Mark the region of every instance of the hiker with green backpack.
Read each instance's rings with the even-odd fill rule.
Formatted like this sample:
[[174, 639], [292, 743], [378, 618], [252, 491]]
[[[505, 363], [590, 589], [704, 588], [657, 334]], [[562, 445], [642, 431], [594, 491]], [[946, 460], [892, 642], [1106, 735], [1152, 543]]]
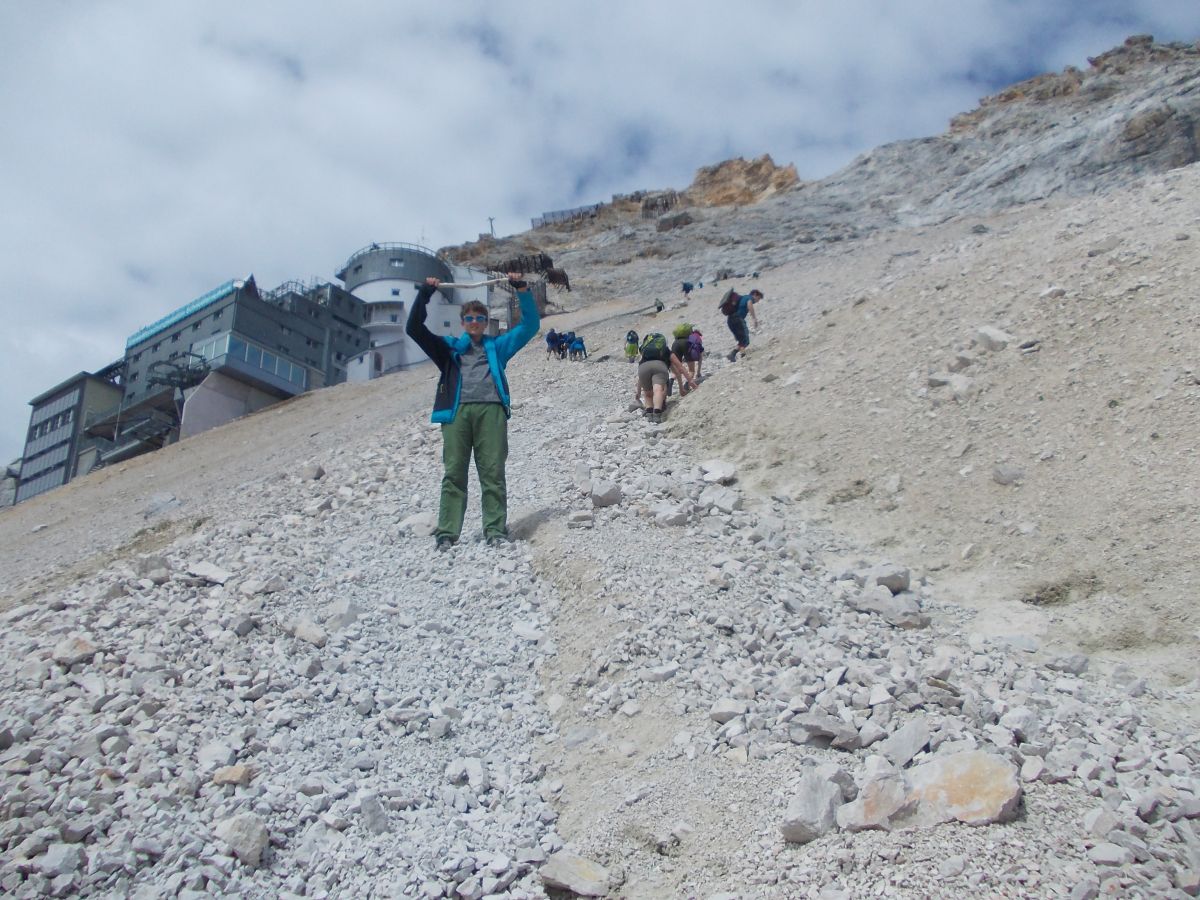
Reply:
[[[687, 369], [690, 376], [695, 377], [691, 367], [686, 364], [689, 359], [690, 344], [689, 340], [694, 326], [690, 323], [682, 323], [674, 328], [672, 332], [674, 339], [671, 345], [671, 352]], [[688, 389], [682, 380], [679, 380], [681, 397], [687, 394]]]
[[685, 381], [692, 390], [699, 386], [687, 372], [679, 359], [671, 350], [665, 337], [660, 333], [650, 333], [644, 337], [640, 348], [641, 356], [635, 386], [635, 399], [642, 403], [645, 414], [653, 424], [661, 423], [665, 407], [668, 383], [670, 375], [673, 371], [682, 386]]

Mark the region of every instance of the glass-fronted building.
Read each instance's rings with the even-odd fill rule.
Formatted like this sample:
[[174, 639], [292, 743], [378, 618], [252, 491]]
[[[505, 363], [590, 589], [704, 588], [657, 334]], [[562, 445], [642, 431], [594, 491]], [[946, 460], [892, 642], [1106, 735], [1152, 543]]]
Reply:
[[[336, 285], [288, 282], [271, 291], [261, 292], [252, 277], [228, 281], [132, 334], [127, 341], [125, 357], [125, 393], [119, 404], [88, 422], [89, 433], [111, 442], [100, 461], [113, 462], [174, 442], [182, 434], [194, 434], [290, 396], [346, 380], [346, 359], [367, 346], [368, 336], [362, 326], [364, 313], [361, 301]], [[229, 395], [229, 384], [240, 385], [238, 401], [209, 405], [188, 424], [188, 407], [203, 408], [206, 390], [220, 390]]]
[[17, 481], [14, 502], [20, 502], [63, 484], [93, 467], [98, 453], [106, 449], [107, 442], [102, 438], [85, 434], [85, 424], [90, 416], [119, 402], [122, 395], [122, 361], [118, 361], [95, 373], [81, 372], [31, 400], [31, 416]]

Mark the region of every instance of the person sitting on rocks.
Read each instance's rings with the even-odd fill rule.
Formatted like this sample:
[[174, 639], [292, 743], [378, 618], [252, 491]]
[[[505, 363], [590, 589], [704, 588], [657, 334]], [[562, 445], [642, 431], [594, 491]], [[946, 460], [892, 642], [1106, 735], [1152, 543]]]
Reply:
[[510, 395], [505, 373], [507, 362], [538, 332], [539, 316], [535, 299], [521, 272], [507, 273], [520, 303], [521, 322], [500, 336], [487, 335], [488, 310], [479, 300], [464, 303], [460, 314], [464, 333], [456, 337], [434, 335], [426, 325], [428, 301], [439, 287], [439, 279], [430, 276], [420, 288], [406, 324], [406, 332], [438, 367], [441, 373], [436, 390], [432, 421], [442, 426], [444, 471], [434, 545], [441, 551], [458, 542], [466, 510], [469, 464], [473, 455], [481, 492], [484, 537], [491, 546], [508, 541], [507, 521], [506, 462], [508, 451], [507, 422], [510, 412]]
[[[667, 390], [670, 373], [674, 372], [681, 385], [686, 381], [691, 390], [698, 386], [686, 371], [678, 358], [670, 349], [664, 336], [658, 332], [645, 335], [641, 345], [641, 359], [635, 384], [635, 399], [642, 403], [645, 415], [655, 424], [661, 423], [665, 409]], [[646, 406], [647, 397], [651, 405]]]

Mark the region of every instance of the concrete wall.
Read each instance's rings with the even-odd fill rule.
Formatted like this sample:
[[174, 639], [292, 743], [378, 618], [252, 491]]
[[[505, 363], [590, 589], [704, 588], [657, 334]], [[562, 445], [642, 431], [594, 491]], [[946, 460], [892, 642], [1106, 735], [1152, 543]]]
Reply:
[[242, 416], [279, 402], [278, 397], [218, 372], [212, 372], [190, 394], [184, 402], [182, 421], [180, 427], [180, 439], [190, 437], [231, 421]]

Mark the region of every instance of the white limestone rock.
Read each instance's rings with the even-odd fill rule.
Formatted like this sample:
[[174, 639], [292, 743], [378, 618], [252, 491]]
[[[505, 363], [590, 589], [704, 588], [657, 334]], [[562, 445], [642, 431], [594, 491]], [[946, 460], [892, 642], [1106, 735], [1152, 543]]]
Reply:
[[591, 897], [602, 897], [608, 893], [610, 878], [609, 871], [597, 863], [566, 851], [560, 851], [551, 855], [539, 871], [539, 876], [543, 884], [548, 888], [568, 891], [578, 896]]
[[262, 854], [268, 845], [269, 835], [265, 822], [260, 816], [252, 813], [242, 813], [223, 820], [215, 827], [215, 834], [233, 853], [248, 868], [256, 868], [260, 865]]
[[910, 769], [907, 774], [911, 789], [911, 800], [920, 806], [916, 818], [920, 823], [929, 825], [956, 820], [967, 824], [976, 825], [1007, 822], [1015, 817], [1023, 795], [1016, 767], [1006, 759], [982, 750], [976, 750], [946, 755], [938, 755], [928, 762]]
[[99, 649], [87, 636], [76, 634], [64, 639], [54, 646], [51, 657], [55, 662], [68, 667], [90, 660], [95, 656]]
[[975, 343], [987, 351], [994, 352], [1004, 350], [1011, 343], [1016, 342], [1016, 338], [999, 328], [989, 325], [978, 327], [975, 333]]
[[232, 577], [231, 573], [213, 563], [206, 561], [200, 561], [189, 564], [187, 568], [188, 574], [206, 581], [212, 584], [223, 585]]
[[737, 479], [737, 470], [735, 464], [719, 459], [709, 459], [700, 463], [700, 467], [703, 474], [703, 479], [706, 483], [726, 485], [734, 483]]
[[743, 503], [741, 495], [735, 489], [714, 484], [704, 489], [697, 501], [702, 509], [715, 509], [723, 513], [732, 513], [742, 509]]
[[620, 486], [611, 481], [600, 479], [592, 482], [591, 499], [594, 508], [602, 508], [614, 506], [620, 503], [623, 498], [623, 493]]
[[790, 799], [780, 830], [784, 840], [793, 843], [808, 843], [833, 829], [836, 823], [836, 811], [843, 802], [843, 792], [840, 786], [816, 774], [804, 774]]
[[870, 777], [861, 787], [856, 799], [841, 806], [836, 810], [836, 821], [841, 828], [853, 832], [865, 830], [890, 830], [892, 817], [907, 810], [912, 804], [904, 781], [900, 774], [895, 772], [885, 772]]
[[327, 631], [307, 617], [302, 617], [293, 624], [292, 631], [293, 636], [300, 640], [320, 648], [326, 645], [328, 638]]
[[710, 709], [709, 714], [710, 719], [720, 724], [724, 724], [746, 712], [746, 705], [745, 701], [729, 698], [724, 698], [715, 702]]
[[590, 510], [573, 510], [568, 515], [567, 524], [569, 529], [589, 529], [593, 527], [594, 517]]
[[412, 514], [402, 519], [399, 525], [401, 532], [407, 532], [419, 537], [428, 537], [433, 535], [436, 529], [436, 515], [431, 511], [426, 510]]
[[897, 769], [902, 769], [922, 750], [928, 746], [930, 738], [930, 730], [927, 718], [923, 716], [918, 716], [908, 722], [879, 745], [878, 749]]

